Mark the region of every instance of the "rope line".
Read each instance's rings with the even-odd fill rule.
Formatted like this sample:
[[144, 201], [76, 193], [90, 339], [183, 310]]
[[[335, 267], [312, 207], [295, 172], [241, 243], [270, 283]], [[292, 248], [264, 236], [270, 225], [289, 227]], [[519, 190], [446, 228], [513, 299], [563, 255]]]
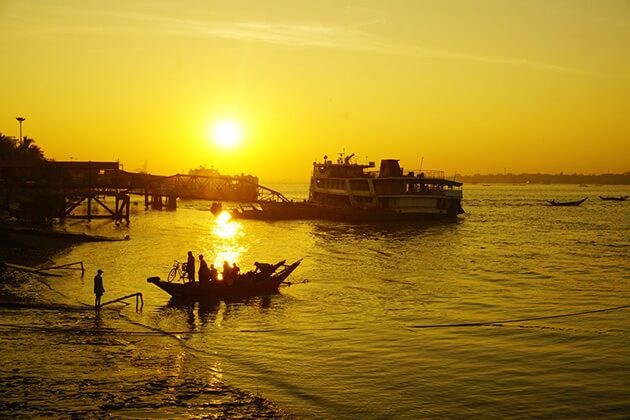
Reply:
[[619, 306], [600, 309], [553, 315], [536, 317], [506, 320], [468, 323], [446, 324], [416, 325], [408, 326], [408, 328], [417, 329], [441, 328], [456, 327], [485, 326], [489, 326], [510, 323], [525, 322], [530, 321], [551, 319], [569, 317], [585, 315], [589, 314], [606, 312], [630, 308], [630, 305], [623, 305]]
[[94, 312], [94, 307], [86, 304], [82, 304], [85, 306], [77, 306], [62, 304], [53, 303], [27, 302], [0, 302], [0, 308], [19, 309], [32, 309], [45, 310], [56, 311], [79, 312], [87, 312], [85, 311]]
[[[130, 319], [125, 315], [119, 313], [119, 316], [125, 318], [127, 322], [140, 327], [151, 330], [149, 331], [131, 331], [119, 330], [112, 328], [97, 328], [93, 329], [70, 327], [66, 328], [62, 327], [49, 327], [30, 324], [26, 324], [0, 323], [0, 327], [25, 330], [41, 332], [60, 333], [81, 333], [99, 335], [111, 335], [115, 334], [144, 336], [155, 335], [166, 335], [181, 340], [178, 336], [187, 335], [193, 335], [214, 334], [212, 330], [167, 331], [159, 328], [146, 325]], [[244, 329], [238, 331], [245, 333], [259, 333], [289, 331], [289, 329], [264, 329], [260, 330]], [[342, 331], [354, 329], [350, 327], [345, 327], [341, 328], [300, 329], [303, 331]]]
[[[413, 330], [422, 329], [450, 328], [482, 326], [497, 326], [503, 324], [572, 317], [621, 310], [630, 308], [630, 304], [598, 309], [543, 316], [503, 320], [466, 323], [411, 325], [406, 327]], [[212, 331], [167, 331], [135, 321], [118, 311], [114, 310], [129, 323], [150, 331], [143, 332], [119, 331], [104, 329], [84, 331], [88, 333], [104, 334], [157, 335], [167, 336], [176, 340], [186, 347], [202, 353], [206, 352], [184, 344], [180, 335], [193, 334], [206, 334]], [[0, 307], [23, 307], [53, 310], [82, 311], [95, 310], [90, 306], [81, 302], [82, 306], [74, 306], [59, 304], [48, 304], [8, 302], [0, 302]], [[42, 327], [34, 325], [0, 324], [0, 327], [47, 332], [80, 332], [74, 329]], [[257, 330], [244, 329], [239, 332], [250, 333], [260, 333], [287, 330], [285, 329]], [[311, 330], [346, 330], [353, 329], [352, 327], [332, 327]], [[45, 282], [39, 281], [53, 291], [65, 297], [67, 297]]]
[[[168, 331], [141, 323], [131, 319], [122, 313], [118, 313], [129, 323], [140, 327], [149, 330], [144, 332], [134, 331], [124, 331], [113, 329], [94, 329], [68, 328], [49, 327], [33, 325], [15, 324], [10, 324], [0, 323], [0, 327], [44, 332], [59, 333], [73, 333], [82, 332], [92, 334], [101, 334], [105, 335], [114, 334], [135, 335], [140, 336], [147, 335], [162, 335], [171, 337], [181, 342], [181, 335], [189, 335], [210, 334], [214, 332], [208, 330], [204, 331], [195, 330], [183, 331]], [[497, 326], [502, 324], [571, 317], [599, 313], [608, 312], [630, 308], [630, 304], [599, 309], [553, 315], [496, 321], [492, 321], [467, 323], [416, 325], [409, 326], [406, 328], [415, 329], [443, 328], [454, 327], [489, 326]], [[258, 333], [288, 331], [287, 329], [266, 329], [260, 330], [244, 329], [239, 332], [248, 333]], [[355, 328], [349, 327], [333, 327], [329, 328], [322, 328], [308, 329], [308, 331], [313, 331], [350, 330]], [[62, 306], [55, 308], [48, 309], [66, 310], [70, 308]]]

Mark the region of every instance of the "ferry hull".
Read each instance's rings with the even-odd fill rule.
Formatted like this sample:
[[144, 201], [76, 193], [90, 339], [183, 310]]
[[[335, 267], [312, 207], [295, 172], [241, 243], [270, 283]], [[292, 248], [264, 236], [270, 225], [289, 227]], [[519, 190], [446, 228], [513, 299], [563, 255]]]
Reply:
[[464, 213], [462, 208], [458, 207], [454, 210], [438, 212], [428, 212], [396, 211], [379, 208], [364, 208], [324, 206], [310, 203], [268, 203], [263, 205], [258, 209], [253, 208], [245, 209], [233, 209], [229, 212], [234, 218], [241, 219], [268, 220], [303, 220], [314, 219], [356, 222], [367, 222], [415, 220], [421, 221], [428, 220], [456, 218], [460, 214]]

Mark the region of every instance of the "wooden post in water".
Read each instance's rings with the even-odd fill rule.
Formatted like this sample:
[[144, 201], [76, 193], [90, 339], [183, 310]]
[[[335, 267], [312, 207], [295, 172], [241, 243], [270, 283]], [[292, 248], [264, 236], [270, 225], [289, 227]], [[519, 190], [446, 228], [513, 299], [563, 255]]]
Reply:
[[170, 195], [166, 197], [166, 205], [169, 210], [175, 210], [177, 207], [177, 197], [174, 195]]
[[61, 222], [63, 223], [65, 219], [66, 215], [66, 202], [67, 198], [66, 198], [65, 194], [61, 194], [60, 198], [59, 207], [59, 217]]
[[123, 205], [125, 209], [125, 220], [128, 226], [130, 223], [130, 196], [127, 194], [125, 194], [124, 199]]
[[163, 198], [161, 195], [157, 195], [155, 193], [152, 197], [152, 208], [155, 209], [162, 209], [163, 205]]
[[136, 311], [141, 310], [142, 310], [144, 303], [142, 293], [138, 292], [136, 293], [130, 294], [117, 299], [111, 300], [101, 304], [100, 307], [106, 306], [106, 305], [118, 302], [127, 303], [123, 301], [125, 300], [134, 297], [136, 298]]

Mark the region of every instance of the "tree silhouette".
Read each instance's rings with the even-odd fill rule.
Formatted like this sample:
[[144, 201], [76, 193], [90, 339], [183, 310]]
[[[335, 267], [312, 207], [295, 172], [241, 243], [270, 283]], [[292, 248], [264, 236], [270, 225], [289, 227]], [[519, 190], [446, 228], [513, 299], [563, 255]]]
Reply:
[[6, 136], [0, 133], [0, 160], [8, 160], [12, 158], [15, 154], [17, 147], [17, 141], [14, 137]]
[[26, 160], [42, 161], [45, 160], [44, 155], [41, 149], [35, 142], [32, 138], [24, 137], [22, 142], [18, 148], [19, 153], [26, 158]]
[[41, 162], [45, 161], [44, 153], [38, 145], [36, 145], [34, 139], [25, 137], [20, 144], [16, 138], [0, 133], [0, 160], [12, 162], [20, 161]]

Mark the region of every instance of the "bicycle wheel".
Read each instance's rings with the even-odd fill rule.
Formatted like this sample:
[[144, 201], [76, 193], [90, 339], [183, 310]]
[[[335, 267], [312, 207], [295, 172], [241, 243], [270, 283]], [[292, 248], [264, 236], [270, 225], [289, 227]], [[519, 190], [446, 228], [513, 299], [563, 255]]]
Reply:
[[177, 267], [173, 267], [168, 274], [167, 278], [168, 282], [171, 282], [177, 277], [178, 271]]

